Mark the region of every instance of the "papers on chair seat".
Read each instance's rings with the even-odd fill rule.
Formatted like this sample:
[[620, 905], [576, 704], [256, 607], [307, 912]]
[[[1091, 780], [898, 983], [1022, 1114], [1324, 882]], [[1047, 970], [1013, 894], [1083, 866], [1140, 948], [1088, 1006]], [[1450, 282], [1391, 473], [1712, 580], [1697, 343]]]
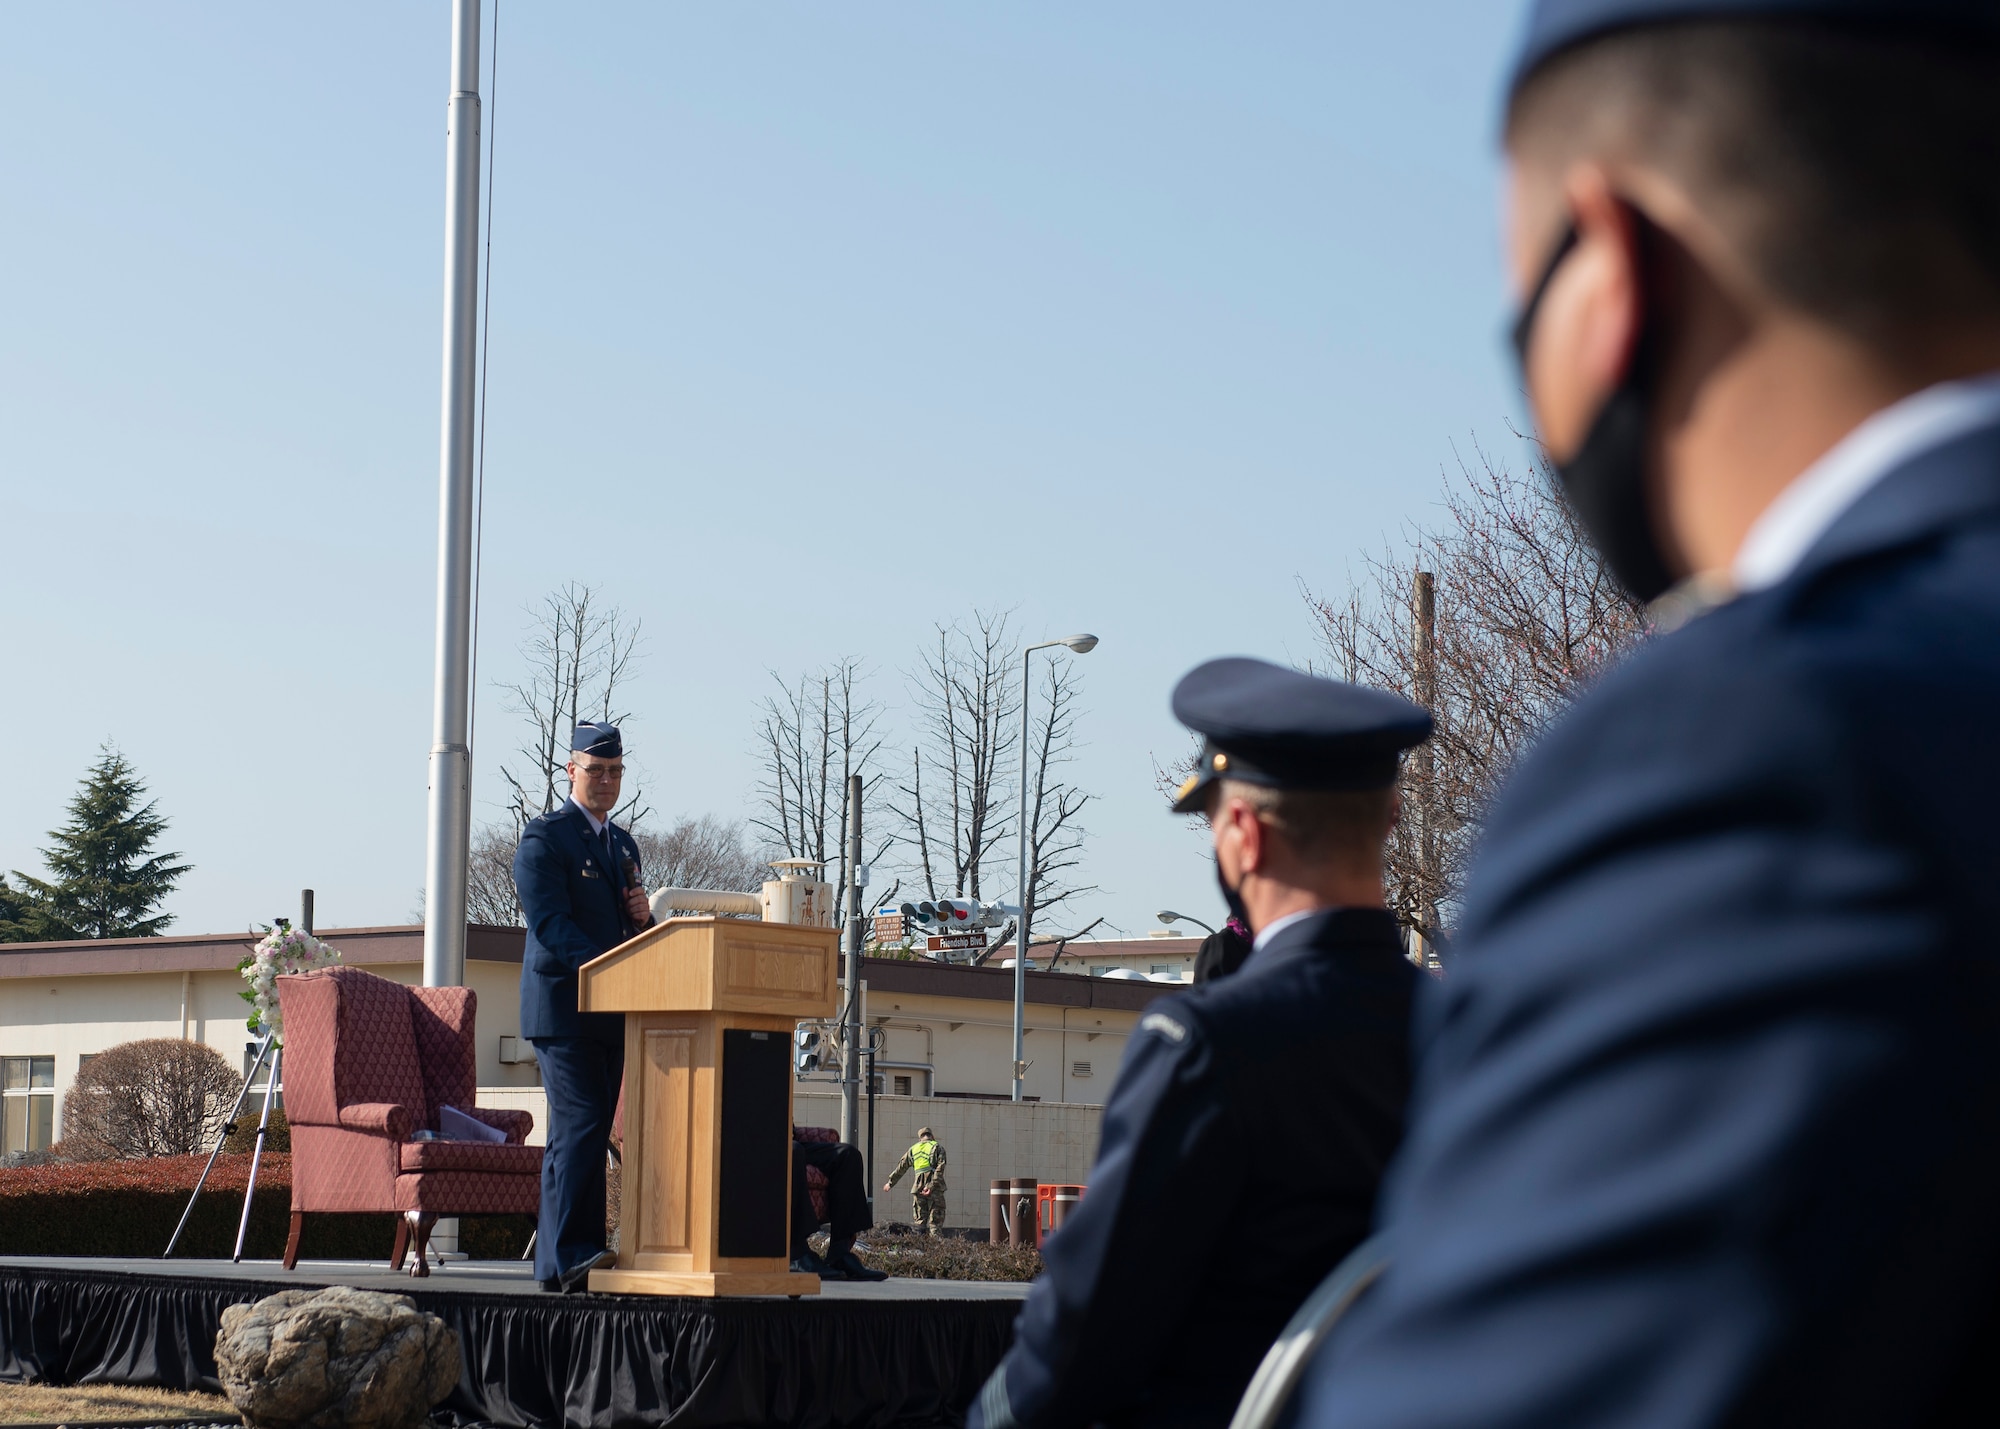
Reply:
[[442, 1105], [439, 1110], [439, 1130], [442, 1137], [452, 1140], [499, 1143], [507, 1140], [504, 1132], [472, 1117], [451, 1105]]

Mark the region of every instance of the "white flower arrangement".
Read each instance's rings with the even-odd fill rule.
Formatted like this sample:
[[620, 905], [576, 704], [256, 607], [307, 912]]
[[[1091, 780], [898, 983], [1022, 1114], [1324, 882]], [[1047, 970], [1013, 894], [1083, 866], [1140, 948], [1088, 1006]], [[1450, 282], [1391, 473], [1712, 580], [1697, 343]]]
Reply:
[[246, 1025], [252, 1033], [267, 1032], [282, 1045], [282, 1014], [276, 987], [277, 977], [341, 964], [342, 956], [338, 949], [308, 934], [281, 923], [256, 944], [251, 955], [239, 964], [239, 970], [249, 987], [239, 995], [254, 1006]]

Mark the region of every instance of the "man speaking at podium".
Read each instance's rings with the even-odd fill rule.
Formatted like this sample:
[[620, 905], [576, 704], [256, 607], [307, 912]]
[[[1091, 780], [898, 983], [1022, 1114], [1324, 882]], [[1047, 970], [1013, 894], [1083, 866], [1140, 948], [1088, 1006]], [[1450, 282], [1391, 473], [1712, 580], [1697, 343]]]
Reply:
[[640, 876], [640, 852], [628, 832], [609, 823], [622, 788], [623, 756], [620, 729], [606, 722], [576, 725], [567, 767], [572, 796], [556, 809], [531, 821], [524, 830], [514, 862], [514, 877], [527, 928], [521, 980], [520, 1030], [536, 1049], [549, 1115], [535, 1256], [537, 1277], [544, 1291], [572, 1292], [584, 1290], [590, 1270], [606, 1265], [606, 1156], [623, 1074], [624, 1020], [619, 1014], [578, 1012], [578, 969], [653, 924]]

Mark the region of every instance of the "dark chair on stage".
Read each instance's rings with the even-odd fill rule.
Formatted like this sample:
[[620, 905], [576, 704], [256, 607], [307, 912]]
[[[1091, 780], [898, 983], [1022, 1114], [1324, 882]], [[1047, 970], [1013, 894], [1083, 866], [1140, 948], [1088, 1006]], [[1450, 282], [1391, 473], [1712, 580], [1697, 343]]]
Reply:
[[[295, 1267], [306, 1214], [392, 1212], [399, 1217], [390, 1268], [399, 1269], [414, 1243], [413, 1275], [429, 1275], [425, 1243], [440, 1215], [538, 1214], [542, 1148], [524, 1145], [534, 1119], [526, 1111], [478, 1109], [476, 1102], [475, 994], [468, 988], [411, 988], [355, 968], [337, 967], [277, 979], [284, 1033], [282, 1082], [292, 1144], [292, 1213], [284, 1266]], [[505, 1134], [504, 1142], [413, 1138], [421, 1131], [437, 1135], [444, 1106]]]
[[[817, 1223], [823, 1225], [830, 1220], [827, 1195], [828, 1180], [819, 1168], [809, 1165], [805, 1169], [806, 1183]], [[831, 1128], [793, 1126], [793, 1139], [798, 1142], [836, 1144], [839, 1140], [838, 1131]]]
[[[828, 1222], [827, 1177], [818, 1168], [808, 1165], [806, 1169], [807, 1188], [818, 1222], [822, 1224]], [[625, 1112], [626, 1108], [624, 1087], [621, 1083], [620, 1097], [615, 1113], [610, 1139], [612, 1157], [622, 1163]], [[839, 1141], [838, 1131], [831, 1128], [794, 1126], [792, 1134], [795, 1141], [833, 1144]]]

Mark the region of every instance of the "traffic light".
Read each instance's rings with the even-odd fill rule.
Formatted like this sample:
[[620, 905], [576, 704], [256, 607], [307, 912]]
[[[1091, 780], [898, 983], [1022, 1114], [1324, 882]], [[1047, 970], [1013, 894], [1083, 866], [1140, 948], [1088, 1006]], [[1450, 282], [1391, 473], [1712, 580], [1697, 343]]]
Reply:
[[795, 1030], [795, 1067], [798, 1074], [805, 1075], [818, 1071], [822, 1063], [821, 1034], [817, 1029], [802, 1024]]
[[969, 932], [999, 927], [1016, 911], [1011, 905], [977, 900], [953, 898], [902, 904], [898, 911], [929, 933]]

